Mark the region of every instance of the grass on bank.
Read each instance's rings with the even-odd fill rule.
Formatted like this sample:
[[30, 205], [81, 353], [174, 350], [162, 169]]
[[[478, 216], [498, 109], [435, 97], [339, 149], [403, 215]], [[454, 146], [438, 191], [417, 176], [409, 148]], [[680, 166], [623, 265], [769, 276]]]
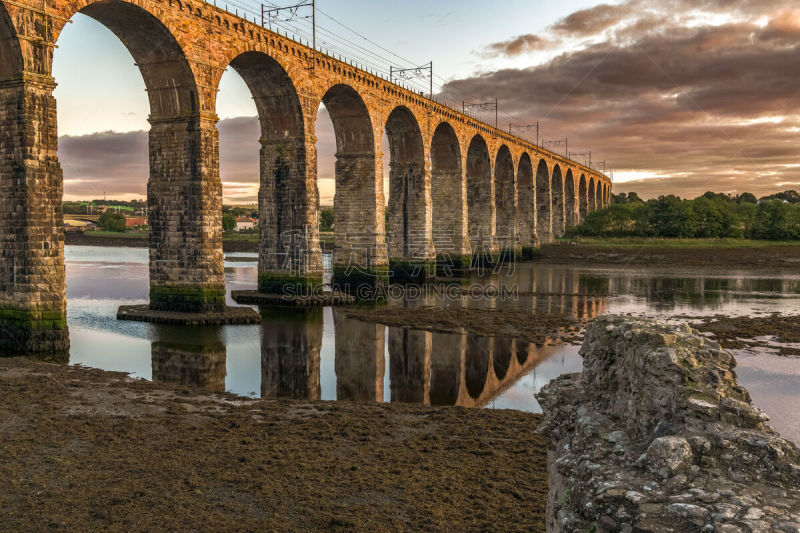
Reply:
[[[800, 247], [800, 241], [772, 241], [730, 238], [715, 239], [707, 238], [703, 239], [699, 238], [684, 239], [678, 238], [636, 237], [579, 237], [577, 241], [579, 245], [612, 248], [631, 248], [636, 247], [697, 249], [704, 248], [720, 248], [733, 249], [737, 248], [762, 249], [785, 246]], [[562, 244], [569, 243], [572, 239], [560, 239], [556, 241]]]
[[98, 230], [96, 231], [87, 231], [82, 233], [83, 236], [94, 238], [110, 238], [133, 239], [147, 239], [150, 233], [146, 231], [124, 232], [119, 232]]

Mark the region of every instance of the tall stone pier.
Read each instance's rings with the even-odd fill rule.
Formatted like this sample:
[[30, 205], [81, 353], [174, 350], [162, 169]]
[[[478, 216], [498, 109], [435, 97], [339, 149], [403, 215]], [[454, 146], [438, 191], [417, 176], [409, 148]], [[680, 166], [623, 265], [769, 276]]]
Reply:
[[57, 157], [56, 106], [52, 93], [55, 86], [54, 80], [47, 75], [30, 76], [0, 82], [0, 180], [0, 352], [21, 354], [66, 351], [69, 345], [66, 317], [63, 217], [61, 202], [63, 187], [62, 172]]

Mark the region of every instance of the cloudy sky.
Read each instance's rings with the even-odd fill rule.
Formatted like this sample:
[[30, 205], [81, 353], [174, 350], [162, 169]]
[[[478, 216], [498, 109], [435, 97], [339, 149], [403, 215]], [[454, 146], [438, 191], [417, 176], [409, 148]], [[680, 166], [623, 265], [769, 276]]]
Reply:
[[[406, 59], [421, 64], [433, 59], [439, 96], [454, 103], [499, 98], [502, 125], [540, 123], [543, 139], [568, 138], [571, 152], [592, 152], [595, 162], [604, 160], [614, 171], [617, 191], [634, 190], [645, 196], [673, 193], [691, 197], [706, 191], [766, 193], [800, 187], [800, 111], [800, 80], [794, 71], [800, 62], [800, 7], [788, 0], [631, 0], [616, 2], [506, 0], [494, 8], [479, 0], [407, 1], [401, 11], [382, 0], [319, 0], [322, 47], [347, 48], [333, 33], [385, 56], [368, 58], [376, 68], [400, 61], [341, 27], [330, 16]], [[87, 17], [77, 15], [59, 39], [54, 66], [59, 107], [60, 149], [67, 198], [108, 197], [144, 197], [147, 176], [147, 102], [143, 82], [128, 52], [110, 32]], [[219, 97], [221, 168], [227, 202], [255, 202], [258, 170], [258, 130], [253, 103], [240, 78], [231, 71], [225, 75]], [[318, 124], [321, 196], [326, 204], [331, 200], [334, 146], [329, 120], [322, 109]]]

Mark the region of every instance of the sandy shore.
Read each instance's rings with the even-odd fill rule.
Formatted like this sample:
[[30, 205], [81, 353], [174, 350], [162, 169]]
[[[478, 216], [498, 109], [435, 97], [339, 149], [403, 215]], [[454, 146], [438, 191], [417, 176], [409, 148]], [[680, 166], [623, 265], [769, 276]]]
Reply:
[[126, 375], [15, 358], [0, 360], [0, 473], [4, 486], [0, 493], [0, 523], [6, 531], [39, 531], [46, 529], [125, 531], [163, 530], [248, 531], [280, 530], [377, 531], [542, 531], [547, 488], [544, 441], [533, 432], [541, 420], [539, 416], [517, 412], [370, 404], [245, 401], [237, 397], [127, 379]]

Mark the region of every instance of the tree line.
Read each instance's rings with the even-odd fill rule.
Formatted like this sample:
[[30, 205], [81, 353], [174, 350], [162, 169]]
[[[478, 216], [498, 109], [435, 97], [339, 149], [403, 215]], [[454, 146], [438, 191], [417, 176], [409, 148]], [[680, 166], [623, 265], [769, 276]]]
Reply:
[[623, 193], [612, 196], [610, 207], [590, 212], [579, 225], [568, 230], [567, 236], [688, 238], [744, 238], [760, 240], [800, 240], [800, 195], [795, 191], [787, 191], [759, 199], [751, 193], [732, 195], [709, 192], [695, 199], [682, 199], [674, 194], [644, 201], [635, 193]]

